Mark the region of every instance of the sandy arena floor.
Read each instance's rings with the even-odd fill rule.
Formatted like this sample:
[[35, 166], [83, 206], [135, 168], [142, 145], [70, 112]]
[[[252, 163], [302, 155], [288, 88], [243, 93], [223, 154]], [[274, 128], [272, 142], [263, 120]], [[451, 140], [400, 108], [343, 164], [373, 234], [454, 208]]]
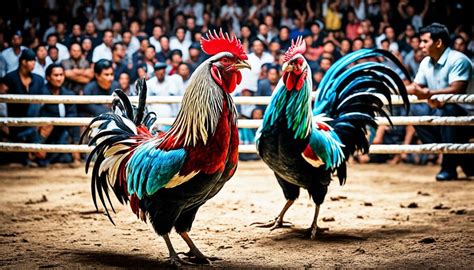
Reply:
[[[236, 175], [224, 188], [221, 193], [200, 209], [190, 235], [204, 254], [218, 256], [224, 260], [214, 262], [214, 267], [246, 268], [263, 267], [297, 267], [301, 268], [340, 267], [414, 268], [449, 267], [472, 268], [474, 259], [474, 180], [439, 183], [433, 179], [439, 167], [434, 166], [388, 165], [350, 165], [349, 178], [345, 186], [341, 187], [333, 181], [320, 215], [320, 226], [329, 227], [329, 231], [313, 242], [305, 237], [301, 231], [311, 223], [314, 205], [305, 192], [286, 215], [286, 220], [293, 222], [294, 228], [271, 231], [248, 225], [255, 221], [266, 221], [276, 216], [284, 203], [283, 195], [270, 170], [262, 162], [241, 162]], [[0, 266], [8, 268], [158, 268], [168, 268], [165, 242], [155, 234], [149, 225], [138, 221], [131, 213], [128, 206], [115, 205], [118, 213], [114, 217], [117, 226], [113, 226], [104, 215], [95, 213], [89, 189], [89, 176], [85, 175], [83, 168], [44, 168], [0, 167], [0, 255]], [[177, 251], [188, 251], [186, 245], [174, 231], [171, 238]]]

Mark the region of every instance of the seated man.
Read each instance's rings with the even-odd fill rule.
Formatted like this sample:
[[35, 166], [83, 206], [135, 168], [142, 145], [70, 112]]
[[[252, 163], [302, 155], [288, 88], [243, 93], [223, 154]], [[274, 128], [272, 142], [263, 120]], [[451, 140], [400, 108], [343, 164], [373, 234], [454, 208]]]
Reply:
[[[420, 99], [427, 99], [428, 103], [412, 105], [411, 114], [418, 116], [428, 115], [437, 116], [464, 116], [468, 114], [469, 107], [464, 104], [455, 104], [451, 103], [447, 104], [440, 102], [435, 99], [436, 95], [441, 94], [465, 94], [472, 74], [471, 61], [463, 54], [448, 47], [449, 41], [449, 32], [445, 25], [434, 23], [420, 30], [420, 35], [421, 41], [420, 48], [426, 56], [422, 61], [413, 83], [407, 89], [410, 94], [414, 94]], [[469, 137], [473, 134], [470, 126], [415, 126], [416, 132], [423, 143], [468, 143]], [[439, 181], [453, 180], [457, 178], [457, 167], [461, 166], [467, 176], [474, 176], [474, 170], [472, 166], [472, 155], [450, 154], [444, 154], [440, 170], [435, 179]]]
[[[41, 143], [54, 144], [79, 144], [80, 132], [79, 127], [56, 126], [48, 125], [39, 127], [39, 132], [41, 136]], [[64, 87], [63, 86], [65, 79], [65, 71], [62, 65], [58, 64], [51, 64], [46, 70], [45, 75], [47, 82], [43, 90], [43, 94], [50, 95], [74, 95], [74, 92]], [[77, 117], [77, 110], [75, 104], [45, 104], [40, 108], [39, 117]], [[72, 155], [68, 153], [50, 153], [44, 155], [37, 161], [40, 166], [46, 166], [51, 163], [62, 163], [79, 162], [79, 153], [73, 153]]]
[[[94, 75], [95, 79], [89, 83], [84, 87], [84, 95], [109, 95], [113, 94], [114, 90], [119, 88], [119, 84], [114, 80], [114, 72], [111, 60], [101, 59], [94, 66]], [[87, 116], [94, 117], [110, 110], [110, 107], [105, 104], [81, 104], [79, 107], [79, 114], [82, 116]]]

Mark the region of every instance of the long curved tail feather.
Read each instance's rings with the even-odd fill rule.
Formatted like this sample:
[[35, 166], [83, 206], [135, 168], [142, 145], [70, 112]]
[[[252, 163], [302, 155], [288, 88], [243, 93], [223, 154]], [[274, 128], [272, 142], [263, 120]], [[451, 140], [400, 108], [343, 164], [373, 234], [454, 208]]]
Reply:
[[[125, 173], [126, 165], [134, 151], [134, 149], [144, 141], [151, 139], [153, 136], [149, 130], [156, 120], [156, 113], [151, 113], [145, 114], [146, 94], [146, 85], [143, 79], [138, 82], [137, 88], [139, 91], [139, 102], [138, 107], [134, 107], [131, 103], [127, 95], [120, 90], [115, 90], [116, 97], [112, 103], [112, 111], [99, 115], [93, 119], [81, 137], [81, 142], [87, 134], [90, 139], [88, 145], [95, 145], [86, 162], [86, 173], [88, 172], [93, 158], [95, 160], [92, 170], [91, 182], [92, 198], [98, 212], [97, 195], [110, 221], [114, 224], [109, 212], [105, 199], [106, 198], [113, 212], [115, 212], [109, 196], [109, 187], [112, 189], [119, 202], [123, 204], [127, 203], [130, 199], [127, 189]], [[133, 212], [138, 214], [137, 204], [132, 205]]]
[[[313, 115], [324, 114], [333, 119], [331, 125], [343, 144], [343, 150], [346, 160], [357, 151], [367, 153], [369, 149], [369, 143], [366, 136], [367, 132], [367, 126], [378, 127], [375, 118], [378, 114], [387, 118], [391, 124], [389, 115], [385, 109], [380, 94], [388, 101], [389, 110], [392, 110], [391, 93], [401, 95], [407, 114], [410, 106], [406, 89], [402, 79], [389, 67], [377, 62], [357, 62], [363, 59], [375, 57], [384, 57], [395, 63], [409, 79], [410, 77], [407, 71], [397, 58], [387, 51], [378, 49], [362, 49], [347, 55], [339, 60], [327, 71], [318, 88], [313, 111]], [[346, 173], [346, 167], [344, 164], [337, 169], [339, 179], [341, 184], [345, 183]]]

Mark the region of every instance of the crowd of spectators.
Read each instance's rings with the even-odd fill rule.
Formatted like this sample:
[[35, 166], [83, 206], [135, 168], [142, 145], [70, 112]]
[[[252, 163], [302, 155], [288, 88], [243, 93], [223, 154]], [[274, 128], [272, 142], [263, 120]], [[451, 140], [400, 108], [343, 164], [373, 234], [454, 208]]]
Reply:
[[[282, 56], [297, 36], [302, 35], [308, 46], [305, 56], [311, 69], [315, 89], [330, 66], [341, 57], [355, 50], [377, 47], [390, 51], [406, 66], [413, 78], [403, 78], [407, 84], [413, 79], [424, 56], [420, 48], [419, 29], [434, 20], [444, 22], [451, 30], [451, 46], [466, 55], [472, 60], [474, 55], [473, 24], [469, 19], [470, 1], [393, 0], [250, 0], [201, 1], [197, 0], [83, 0], [16, 1], [7, 5], [6, 10], [15, 15], [0, 17], [0, 93], [21, 94], [42, 94], [109, 95], [116, 89], [121, 89], [129, 95], [136, 95], [135, 83], [138, 78], [146, 78], [150, 95], [182, 95], [195, 68], [207, 58], [200, 48], [199, 39], [208, 30], [220, 28], [240, 38], [252, 69], [242, 71], [244, 80], [236, 91], [236, 95], [255, 96], [270, 96], [281, 75]], [[0, 116], [19, 117], [46, 116], [50, 117], [93, 116], [108, 110], [106, 105], [93, 104], [80, 106], [0, 104]], [[77, 143], [79, 129], [62, 127], [11, 128], [1, 127], [1, 139], [17, 142]], [[44, 164], [77, 160], [79, 155], [51, 156], [40, 153], [20, 155], [20, 162], [29, 163], [32, 159]], [[262, 117], [265, 106], [246, 105], [238, 108], [242, 118], [257, 119]], [[148, 107], [160, 117], [175, 117], [178, 106], [160, 104]], [[411, 143], [417, 138], [403, 128], [392, 132], [397, 134], [396, 143]], [[253, 143], [254, 131], [241, 130], [242, 143]], [[374, 143], [383, 143], [388, 136], [385, 130], [374, 131]], [[392, 162], [408, 160], [408, 156], [389, 156]], [[422, 163], [429, 159], [417, 157], [411, 161]], [[251, 154], [241, 159], [255, 159]]]

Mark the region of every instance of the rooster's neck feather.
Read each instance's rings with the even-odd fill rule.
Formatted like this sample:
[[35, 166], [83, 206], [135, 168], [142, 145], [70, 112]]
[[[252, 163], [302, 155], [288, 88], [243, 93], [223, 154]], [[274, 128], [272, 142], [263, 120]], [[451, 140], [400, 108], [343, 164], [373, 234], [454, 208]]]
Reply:
[[182, 147], [195, 146], [199, 143], [206, 144], [208, 139], [213, 135], [215, 131], [223, 110], [223, 103], [227, 102], [230, 113], [234, 120], [237, 118], [235, 106], [232, 99], [229, 94], [225, 93], [213, 80], [210, 73], [210, 61], [208, 60], [200, 65], [193, 74], [183, 97], [181, 109], [178, 114], [176, 119], [168, 133], [164, 136], [163, 141], [166, 141], [167, 138], [174, 138], [174, 144], [181, 144], [179, 145], [173, 145]]

